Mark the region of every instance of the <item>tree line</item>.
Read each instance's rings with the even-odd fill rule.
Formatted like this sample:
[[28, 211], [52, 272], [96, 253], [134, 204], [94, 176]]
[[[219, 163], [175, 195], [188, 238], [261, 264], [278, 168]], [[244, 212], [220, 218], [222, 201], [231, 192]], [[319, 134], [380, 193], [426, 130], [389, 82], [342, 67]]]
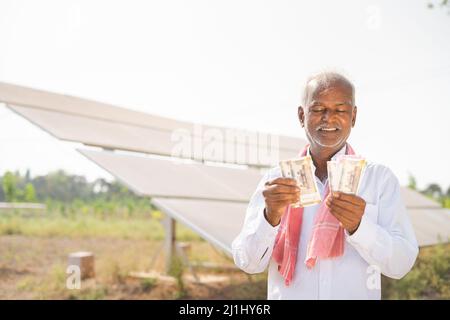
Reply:
[[13, 172], [7, 171], [0, 178], [0, 202], [43, 202], [51, 200], [69, 203], [78, 200], [89, 202], [100, 198], [106, 201], [125, 200], [131, 200], [141, 198], [132, 191], [122, 184], [115, 180], [110, 182], [102, 178], [90, 182], [83, 176], [69, 174], [62, 170], [51, 172], [46, 175], [32, 177], [28, 169], [23, 176], [19, 171]]

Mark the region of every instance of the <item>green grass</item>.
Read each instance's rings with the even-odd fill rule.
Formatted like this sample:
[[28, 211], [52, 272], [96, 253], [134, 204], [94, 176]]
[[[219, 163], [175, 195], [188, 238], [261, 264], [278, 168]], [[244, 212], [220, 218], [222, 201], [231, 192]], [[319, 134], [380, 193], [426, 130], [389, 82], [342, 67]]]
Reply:
[[157, 283], [157, 279], [151, 278], [146, 278], [148, 279], [143, 279], [141, 282], [141, 288], [144, 292], [148, 292], [149, 291], [155, 287]]
[[[126, 239], [137, 240], [135, 250], [121, 250], [108, 253], [101, 251], [100, 247], [96, 251], [96, 280], [81, 290], [68, 292], [65, 286], [65, 253], [48, 260], [48, 270], [39, 276], [28, 273], [20, 278], [15, 284], [15, 290], [25, 295], [29, 292], [33, 298], [102, 299], [110, 297], [116, 292], [115, 285], [126, 286], [126, 278], [129, 271], [144, 270], [150, 265], [153, 249], [147, 252], [149, 246], [142, 246], [148, 241], [155, 244], [151, 248], [157, 249], [164, 237], [164, 231], [161, 222], [163, 214], [156, 210], [136, 210], [131, 214], [129, 210], [123, 207], [112, 207], [104, 205], [101, 209], [88, 208], [85, 204], [66, 204], [49, 207], [48, 211], [42, 213], [16, 210], [12, 211], [0, 211], [0, 236], [19, 235], [26, 237], [27, 241], [40, 241], [45, 244], [48, 239], [72, 238], [76, 242], [86, 238], [97, 238], [101, 241], [108, 242], [112, 239]], [[394, 280], [383, 277], [382, 286], [383, 299], [450, 299], [450, 244], [443, 244], [431, 247], [422, 248], [414, 268], [402, 280]], [[177, 239], [181, 241], [194, 241], [190, 259], [197, 262], [214, 260], [223, 263], [232, 263], [217, 253], [195, 233], [181, 224], [177, 224]], [[234, 299], [258, 297], [264, 299], [266, 290], [266, 273], [252, 277], [252, 283], [233, 282], [232, 278], [225, 295]], [[15, 265], [20, 270], [26, 270], [29, 265], [34, 262], [33, 255], [37, 258], [44, 256], [48, 246], [43, 244], [42, 249], [33, 248], [30, 252], [15, 251], [5, 246], [1, 256], [4, 263], [9, 266]], [[173, 288], [173, 298], [184, 298], [188, 293], [181, 277], [184, 270], [179, 266], [173, 270], [177, 281], [177, 288]], [[150, 293], [160, 284], [154, 279], [146, 279], [137, 285], [143, 293]], [[164, 258], [158, 256], [158, 261]]]
[[[48, 214], [32, 216], [24, 216], [19, 213], [0, 214], [0, 235], [22, 235], [32, 237], [114, 237], [128, 239], [162, 240], [164, 237], [164, 231], [159, 219], [150, 216], [146, 217], [138, 217], [128, 218], [117, 216], [107, 216], [100, 218], [94, 215], [87, 215], [82, 212], [78, 212], [69, 216], [64, 216], [60, 214]], [[183, 225], [177, 224], [177, 238], [182, 241], [201, 240], [199, 236]]]

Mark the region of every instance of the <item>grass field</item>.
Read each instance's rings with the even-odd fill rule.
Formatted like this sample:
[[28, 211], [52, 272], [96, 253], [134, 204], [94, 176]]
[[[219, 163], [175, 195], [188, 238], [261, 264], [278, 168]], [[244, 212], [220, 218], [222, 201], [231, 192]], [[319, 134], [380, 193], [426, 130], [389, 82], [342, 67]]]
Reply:
[[[175, 281], [168, 281], [157, 276], [164, 272], [164, 254], [162, 249], [163, 231], [160, 221], [162, 217], [159, 212], [154, 212], [150, 215], [138, 217], [126, 217], [115, 214], [101, 215], [87, 215], [80, 212], [69, 215], [63, 215], [57, 212], [43, 213], [16, 212], [0, 212], [0, 299], [186, 299], [264, 299], [266, 295], [266, 274], [249, 276], [241, 272], [213, 270], [203, 271], [200, 268], [197, 272], [202, 278], [207, 275], [214, 280], [201, 284], [188, 280], [193, 277], [187, 269], [183, 268], [183, 288]], [[77, 251], [92, 251], [95, 255], [95, 280], [91, 279], [83, 281], [81, 290], [70, 290], [66, 288], [66, 271], [68, 254]], [[192, 262], [211, 262], [226, 266], [233, 266], [232, 260], [203, 240], [193, 232], [177, 223], [177, 240], [190, 243], [191, 247], [189, 257]], [[129, 276], [130, 272], [144, 272], [154, 272], [156, 276], [145, 279], [138, 279]]]
[[[143, 217], [124, 218], [115, 216], [99, 217], [88, 215], [63, 216], [56, 214], [49, 215], [39, 214], [31, 216], [22, 216], [19, 214], [8, 213], [4, 214], [0, 217], [0, 235], [23, 235], [29, 237], [67, 237], [74, 238], [97, 237], [110, 237], [126, 239], [139, 239], [161, 241], [165, 235], [159, 218]], [[177, 235], [181, 241], [198, 241], [202, 239], [196, 234], [185, 228], [177, 224]]]
[[[176, 282], [161, 280], [157, 277], [145, 279], [136, 279], [128, 276], [129, 272], [136, 271], [163, 271], [163, 257], [160, 257], [152, 264], [152, 255], [161, 243], [157, 241], [138, 239], [120, 239], [104, 237], [96, 238], [35, 237], [31, 238], [21, 235], [9, 235], [0, 237], [0, 299], [175, 299], [179, 298], [194, 299], [232, 299], [241, 298], [252, 299], [265, 297], [265, 275], [254, 277], [251, 283], [242, 273], [228, 273], [214, 272], [213, 275], [226, 275], [225, 280], [204, 284], [197, 284], [186, 280], [181, 291]], [[70, 290], [66, 288], [66, 277], [67, 256], [71, 251], [85, 250], [95, 252], [96, 274], [95, 280], [86, 280], [82, 282], [81, 290]], [[193, 259], [198, 256], [197, 260], [201, 260], [206, 255], [215, 262], [230, 263], [217, 254], [207, 243], [198, 241], [193, 243]]]
[[[218, 270], [198, 270], [199, 275], [213, 279], [199, 284], [190, 280], [191, 276], [188, 269], [181, 267], [182, 283], [157, 276], [164, 271], [164, 256], [161, 247], [163, 236], [163, 230], [160, 223], [162, 216], [160, 212], [130, 216], [116, 213], [96, 215], [73, 209], [70, 214], [53, 211], [43, 213], [35, 212], [0, 212], [0, 299], [261, 299], [266, 299], [266, 274], [248, 276], [242, 272]], [[383, 299], [450, 299], [450, 248], [448, 244], [422, 249], [414, 269], [402, 280], [383, 279]], [[66, 270], [68, 254], [76, 251], [92, 251], [95, 255], [95, 279], [83, 280], [81, 290], [70, 290], [66, 288]], [[190, 260], [194, 262], [210, 262], [232, 267], [233, 262], [195, 234], [181, 225], [177, 224], [177, 240], [191, 243]], [[154, 276], [143, 279], [131, 278], [129, 273], [134, 271], [153, 272]]]

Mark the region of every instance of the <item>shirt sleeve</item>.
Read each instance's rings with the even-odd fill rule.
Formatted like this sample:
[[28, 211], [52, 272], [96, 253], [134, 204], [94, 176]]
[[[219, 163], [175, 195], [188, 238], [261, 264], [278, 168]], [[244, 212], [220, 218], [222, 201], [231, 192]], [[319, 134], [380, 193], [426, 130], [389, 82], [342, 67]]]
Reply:
[[[398, 180], [392, 172], [386, 168], [386, 173], [383, 180], [376, 205], [366, 204], [366, 209], [357, 231], [350, 235], [346, 232], [346, 239], [359, 253], [369, 264], [377, 266], [384, 275], [392, 278], [399, 279], [406, 275], [414, 265], [418, 252], [418, 246], [414, 231], [406, 210], [401, 198], [400, 191], [400, 186]], [[376, 219], [370, 218], [371, 213], [375, 215]]]
[[263, 272], [267, 267], [271, 257], [273, 248], [279, 225], [274, 227], [268, 222], [264, 216], [265, 202], [262, 193], [265, 183], [274, 178], [273, 171], [269, 171], [261, 180], [256, 190], [252, 196], [246, 211], [246, 215], [243, 226], [240, 233], [235, 239], [232, 244], [232, 252], [234, 261], [237, 266], [244, 271], [251, 274]]

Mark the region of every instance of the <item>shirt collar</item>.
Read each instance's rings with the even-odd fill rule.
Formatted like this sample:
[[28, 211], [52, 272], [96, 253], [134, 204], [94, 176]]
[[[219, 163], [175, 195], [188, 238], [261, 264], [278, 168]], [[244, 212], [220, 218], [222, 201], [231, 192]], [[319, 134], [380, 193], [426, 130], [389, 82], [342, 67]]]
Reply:
[[[346, 151], [346, 145], [344, 145], [331, 159], [332, 161], [336, 160], [337, 157], [341, 155], [345, 155]], [[310, 147], [309, 146], [307, 150], [307, 154], [308, 156], [312, 155], [310, 153]]]
[[[336, 160], [337, 157], [341, 155], [345, 155], [346, 151], [346, 148], [347, 144], [345, 144], [331, 159], [332, 161]], [[312, 163], [313, 172], [317, 171], [316, 170], [316, 168], [313, 162]], [[307, 155], [310, 156], [310, 147], [308, 147], [307, 151]], [[315, 176], [315, 178], [319, 181], [321, 180]]]

